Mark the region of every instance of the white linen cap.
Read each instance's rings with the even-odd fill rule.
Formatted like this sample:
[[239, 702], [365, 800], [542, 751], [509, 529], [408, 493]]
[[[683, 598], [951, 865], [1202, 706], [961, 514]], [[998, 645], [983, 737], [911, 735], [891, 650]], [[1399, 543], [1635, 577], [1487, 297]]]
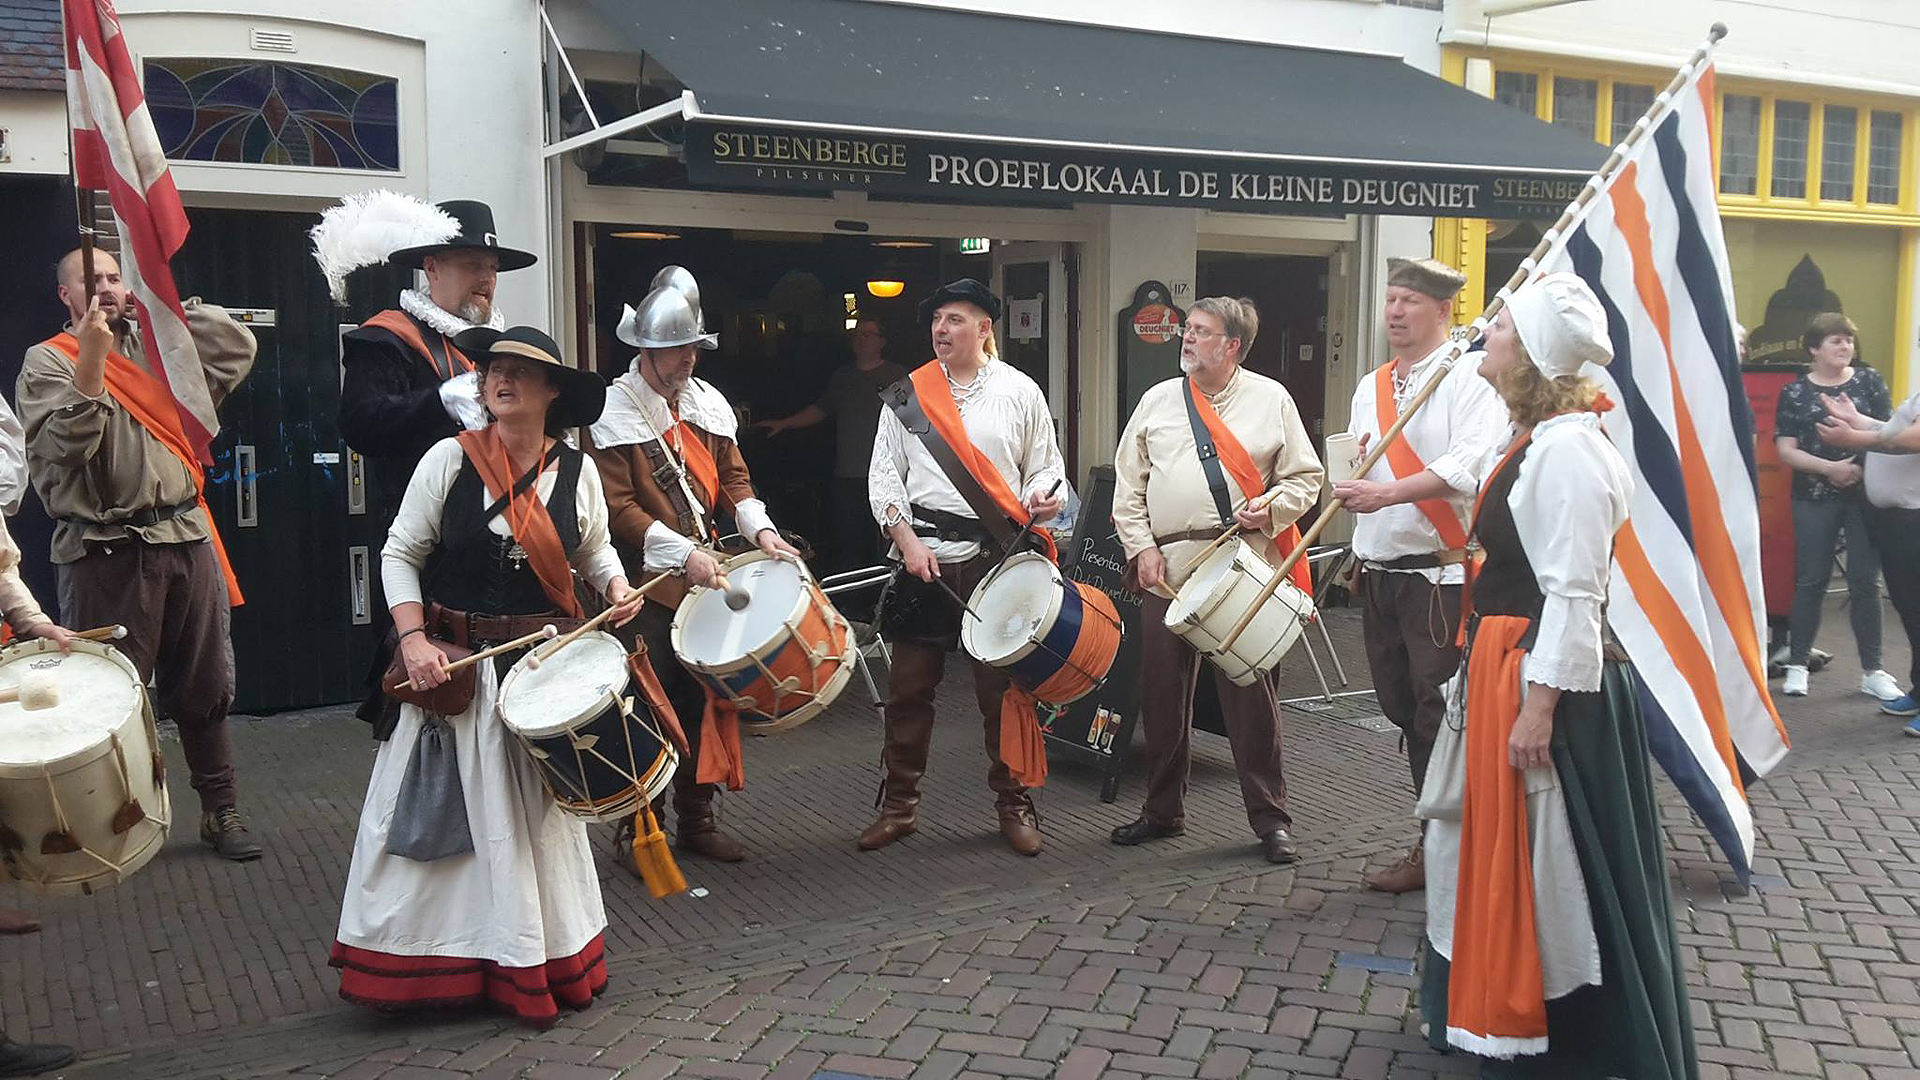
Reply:
[[1555, 378], [1573, 376], [1587, 363], [1606, 366], [1613, 357], [1605, 310], [1591, 289], [1578, 275], [1568, 272], [1555, 272], [1530, 281], [1510, 295], [1507, 306], [1521, 342], [1533, 364], [1545, 375]]

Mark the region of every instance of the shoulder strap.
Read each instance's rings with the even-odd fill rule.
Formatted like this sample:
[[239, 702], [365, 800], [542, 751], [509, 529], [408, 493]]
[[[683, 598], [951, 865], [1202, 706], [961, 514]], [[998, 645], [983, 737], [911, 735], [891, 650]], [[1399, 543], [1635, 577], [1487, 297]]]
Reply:
[[709, 538], [707, 515], [711, 510], [702, 506], [694, 492], [685, 465], [674, 452], [667, 439], [665, 431], [656, 430], [644, 403], [630, 386], [617, 379], [611, 384], [619, 388], [631, 403], [641, 421], [644, 431], [652, 437], [640, 445], [650, 461], [657, 462], [652, 474], [655, 483], [667, 497], [669, 504], [680, 519], [678, 532], [698, 543], [705, 543]]
[[[1466, 547], [1468, 537], [1451, 506], [1444, 499], [1428, 498], [1414, 504], [1429, 521], [1448, 549], [1460, 550]], [[1374, 381], [1377, 435], [1382, 439], [1399, 417], [1399, 407], [1394, 395], [1392, 368], [1394, 362], [1390, 360], [1375, 370]], [[1407, 432], [1403, 431], [1400, 437], [1386, 445], [1385, 459], [1396, 478], [1404, 479], [1426, 469], [1426, 465], [1412, 446]]]
[[928, 418], [920, 402], [910, 377], [899, 380], [881, 392], [881, 400], [896, 416], [908, 432], [918, 438], [997, 545], [1004, 548], [1012, 544], [1018, 534], [1016, 528], [1004, 515]]
[[1210, 431], [1207, 427], [1195, 401], [1192, 379], [1182, 378], [1182, 393], [1196, 448], [1216, 510], [1223, 526], [1230, 525], [1234, 519], [1231, 494], [1226, 476]]
[[[516, 481], [510, 492], [496, 500], [488, 506], [479, 519], [480, 528], [484, 528], [504, 510], [509, 503], [535, 484], [541, 476], [540, 467], [536, 465]], [[463, 462], [463, 467], [472, 468], [471, 460]]]

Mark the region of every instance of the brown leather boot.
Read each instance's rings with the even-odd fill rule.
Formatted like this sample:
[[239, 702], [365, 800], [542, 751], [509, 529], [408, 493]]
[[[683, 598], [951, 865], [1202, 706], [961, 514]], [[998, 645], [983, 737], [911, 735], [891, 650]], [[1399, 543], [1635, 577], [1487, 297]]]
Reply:
[[1425, 883], [1423, 843], [1415, 843], [1397, 863], [1366, 878], [1365, 885], [1370, 890], [1394, 894], [1424, 890]]
[[920, 784], [926, 768], [933, 725], [931, 705], [924, 709], [891, 707], [886, 710], [883, 756], [884, 777], [882, 782], [879, 815], [858, 837], [856, 843], [861, 850], [876, 850], [916, 831]]
[[1027, 856], [1037, 855], [1043, 847], [1043, 836], [1039, 828], [1037, 811], [1030, 796], [1024, 792], [1003, 792], [997, 797], [996, 806], [1001, 834], [1014, 852]]
[[713, 809], [713, 802], [717, 784], [695, 784], [685, 791], [675, 790], [675, 845], [679, 850], [718, 861], [731, 863], [742, 861], [746, 856], [746, 851], [738, 842], [718, 829]]

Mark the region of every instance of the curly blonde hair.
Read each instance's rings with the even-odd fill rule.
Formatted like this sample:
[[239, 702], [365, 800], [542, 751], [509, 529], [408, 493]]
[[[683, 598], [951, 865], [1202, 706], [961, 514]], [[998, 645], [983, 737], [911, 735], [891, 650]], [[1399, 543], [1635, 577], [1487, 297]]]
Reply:
[[1600, 386], [1592, 380], [1578, 375], [1550, 377], [1537, 368], [1523, 347], [1519, 347], [1518, 360], [1494, 379], [1496, 390], [1507, 406], [1511, 420], [1518, 426], [1530, 427], [1555, 415], [1589, 409], [1600, 395]]

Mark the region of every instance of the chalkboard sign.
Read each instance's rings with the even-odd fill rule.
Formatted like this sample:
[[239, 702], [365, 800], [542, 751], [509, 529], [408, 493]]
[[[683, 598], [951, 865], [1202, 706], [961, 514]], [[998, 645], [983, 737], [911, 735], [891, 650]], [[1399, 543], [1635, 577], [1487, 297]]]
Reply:
[[1050, 756], [1058, 755], [1090, 765], [1103, 774], [1102, 800], [1115, 801], [1121, 774], [1137, 722], [1140, 640], [1139, 625], [1142, 597], [1121, 584], [1127, 562], [1111, 521], [1115, 474], [1110, 465], [1092, 468], [1068, 549], [1061, 554], [1061, 568], [1066, 577], [1098, 587], [1112, 599], [1123, 623], [1123, 639], [1105, 683], [1083, 698], [1040, 716]]

